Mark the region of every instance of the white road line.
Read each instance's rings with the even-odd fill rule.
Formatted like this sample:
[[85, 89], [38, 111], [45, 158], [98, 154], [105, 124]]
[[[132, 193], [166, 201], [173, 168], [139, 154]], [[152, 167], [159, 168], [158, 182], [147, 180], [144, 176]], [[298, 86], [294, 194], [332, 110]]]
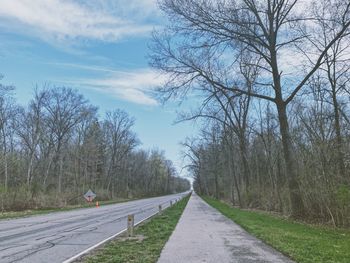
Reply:
[[[82, 256], [88, 253], [94, 249], [98, 247], [120, 235], [126, 231], [128, 229], [126, 228], [121, 231], [92, 246], [76, 255], [62, 262], [63, 263], [70, 263], [76, 260]], [[149, 219], [159, 213], [159, 211], [158, 211], [143, 219], [135, 224], [135, 226], [136, 226]], [[181, 196], [180, 199], [183, 199], [183, 196]], [[169, 206], [165, 208], [165, 209], [170, 207]], [[170, 203], [170, 200], [169, 201]]]
[[115, 234], [100, 242], [92, 246], [76, 255], [62, 262], [63, 263], [70, 263], [77, 259], [86, 254], [92, 250], [100, 246], [105, 243], [121, 234], [127, 230], [125, 229]]

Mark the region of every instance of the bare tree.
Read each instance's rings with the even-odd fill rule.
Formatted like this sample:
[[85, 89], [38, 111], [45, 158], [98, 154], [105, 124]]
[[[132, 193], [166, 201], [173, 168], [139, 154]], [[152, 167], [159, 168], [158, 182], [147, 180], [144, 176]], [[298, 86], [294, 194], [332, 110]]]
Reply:
[[[324, 99], [333, 105], [335, 137], [335, 145], [337, 158], [338, 174], [345, 182], [348, 178], [345, 166], [342, 134], [341, 133], [341, 121], [342, 95], [349, 93], [347, 87], [350, 81], [350, 62], [349, 35], [347, 35], [334, 41], [331, 47], [330, 47], [325, 55], [325, 63], [320, 68], [323, 73], [324, 78], [328, 80], [328, 85], [323, 85], [324, 90], [328, 90], [329, 98]], [[327, 44], [333, 39], [334, 39], [339, 31], [343, 27], [347, 20], [346, 15], [350, 16], [344, 11], [350, 8], [349, 4], [338, 4], [333, 0], [324, 0], [316, 2], [314, 12], [318, 22], [318, 27], [317, 29], [320, 37], [312, 42], [319, 49], [325, 49]], [[332, 5], [332, 8], [327, 7]]]
[[110, 158], [107, 165], [108, 165], [106, 177], [107, 179], [106, 183], [106, 187], [112, 194], [114, 193], [113, 188], [115, 184], [115, 180], [117, 175], [117, 169], [121, 167], [122, 161], [127, 155], [138, 143], [135, 134], [130, 130], [134, 124], [134, 119], [129, 117], [127, 113], [121, 110], [116, 110], [111, 112], [107, 112], [105, 121], [104, 122], [105, 138], [107, 145]]
[[39, 96], [43, 96], [43, 107], [47, 113], [45, 123], [53, 137], [55, 148], [55, 162], [58, 166], [58, 172], [57, 177], [58, 181], [57, 190], [60, 194], [62, 190], [63, 166], [63, 160], [64, 156], [62, 150], [65, 144], [66, 144], [73, 129], [77, 124], [83, 120], [87, 112], [86, 108], [88, 107], [87, 102], [82, 96], [72, 89], [63, 87], [64, 88], [44, 89]]
[[34, 96], [32, 100], [29, 104], [28, 109], [22, 111], [17, 125], [17, 133], [24, 147], [28, 153], [28, 160], [26, 176], [26, 183], [29, 188], [33, 178], [33, 170], [35, 158], [38, 154], [38, 147], [41, 139], [42, 139], [44, 115], [43, 117], [43, 101], [45, 97], [45, 93], [41, 93], [36, 90]]
[[[0, 142], [2, 153], [2, 163], [4, 174], [4, 181], [3, 183], [5, 191], [6, 192], [8, 188], [9, 177], [8, 164], [8, 155], [10, 140], [14, 126], [14, 121], [18, 111], [13, 99], [12, 94], [14, 87], [0, 84], [0, 130], [1, 142]], [[3, 78], [0, 76], [0, 80]]]
[[[169, 78], [163, 89], [166, 98], [177, 96], [184, 96], [190, 90], [194, 88], [200, 89], [202, 83], [207, 83], [221, 90], [247, 95], [274, 103], [277, 109], [289, 187], [292, 213], [295, 218], [304, 215], [304, 208], [298, 181], [297, 167], [290, 130], [290, 126], [287, 114], [287, 107], [308, 81], [324, 62], [325, 56], [334, 43], [349, 33], [350, 21], [348, 3], [343, 10], [344, 22], [333, 37], [327, 42], [323, 49], [317, 50], [313, 60], [313, 66], [304, 74], [303, 67], [299, 65], [299, 72], [292, 80], [280, 70], [284, 53], [297, 54], [294, 48], [296, 44], [307, 43], [309, 39], [303, 30], [298, 29], [308, 27], [308, 21], [313, 21], [313, 16], [299, 12], [302, 2], [297, 0], [284, 1], [286, 0], [260, 2], [252, 0], [220, 1], [197, 0], [164, 0], [159, 2], [161, 8], [168, 16], [171, 23], [164, 32], [155, 34], [151, 65], [165, 72]], [[257, 80], [258, 85], [253, 90], [243, 89], [234, 82], [235, 75], [232, 67], [235, 63], [237, 55], [243, 49], [260, 57], [256, 65], [262, 72], [262, 77]]]
[[116, 110], [109, 112], [104, 120], [99, 120], [96, 107], [92, 106], [80, 93], [70, 88], [62, 88], [50, 87], [46, 85], [41, 89], [36, 89], [33, 98], [25, 108], [18, 106], [12, 94], [13, 88], [6, 86], [0, 86], [0, 177], [1, 181], [0, 194], [0, 205], [2, 211], [15, 209], [32, 209], [38, 207], [49, 207], [80, 203], [85, 202], [81, 195], [89, 188], [93, 189], [97, 194], [100, 200], [115, 198], [126, 198], [148, 196], [171, 193], [188, 190], [190, 186], [188, 180], [178, 177], [175, 170], [170, 161], [166, 159], [162, 152], [156, 151], [152, 154], [140, 149], [136, 150], [135, 146], [139, 144], [139, 140], [133, 131], [134, 119], [122, 110]]

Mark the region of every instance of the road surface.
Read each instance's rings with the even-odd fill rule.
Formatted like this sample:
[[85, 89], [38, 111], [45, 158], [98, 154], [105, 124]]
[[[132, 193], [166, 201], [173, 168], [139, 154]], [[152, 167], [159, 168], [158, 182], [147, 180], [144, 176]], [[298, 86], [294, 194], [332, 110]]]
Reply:
[[57, 212], [44, 215], [33, 216], [24, 218], [0, 221], [0, 263], [14, 262], [49, 263], [62, 262], [76, 255], [103, 240], [125, 229], [127, 222], [126, 218], [128, 214], [135, 214], [135, 221], [136, 223], [153, 214], [158, 211], [160, 203], [164, 207], [170, 206], [170, 201], [183, 197], [186, 193], [178, 194], [139, 200], [93, 208], [80, 209], [63, 212]]

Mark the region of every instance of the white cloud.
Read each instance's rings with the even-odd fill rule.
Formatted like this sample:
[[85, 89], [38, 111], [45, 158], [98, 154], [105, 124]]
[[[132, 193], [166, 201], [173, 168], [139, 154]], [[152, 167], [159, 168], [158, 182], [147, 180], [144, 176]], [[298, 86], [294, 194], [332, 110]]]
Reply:
[[61, 42], [79, 39], [106, 41], [113, 41], [130, 36], [138, 36], [148, 33], [152, 30], [153, 25], [147, 22], [147, 18], [154, 15], [156, 11], [156, 5], [154, 0], [129, 0], [127, 5], [124, 0], [103, 0], [86, 1], [70, 0], [0, 0], [0, 21], [3, 28], [21, 33], [30, 34], [51, 41], [57, 41]]
[[[67, 82], [78, 85], [82, 87], [87, 87], [110, 95], [116, 98], [135, 103], [137, 104], [153, 106], [158, 104], [156, 100], [151, 96], [155, 88], [161, 85], [165, 81], [164, 77], [160, 75], [156, 72], [150, 69], [144, 68], [146, 69], [141, 69], [129, 71], [115, 71], [107, 69], [103, 70], [106, 72], [113, 72], [105, 77], [86, 79], [81, 79]], [[102, 68], [98, 68], [99, 72]]]

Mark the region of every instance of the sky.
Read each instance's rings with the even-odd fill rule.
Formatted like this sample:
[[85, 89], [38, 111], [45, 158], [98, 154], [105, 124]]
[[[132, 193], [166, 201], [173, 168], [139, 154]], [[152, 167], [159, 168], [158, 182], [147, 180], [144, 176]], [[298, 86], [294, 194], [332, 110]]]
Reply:
[[196, 127], [191, 123], [174, 124], [179, 106], [175, 103], [161, 105], [152, 95], [156, 87], [160, 85], [164, 79], [158, 72], [148, 66], [149, 45], [152, 31], [163, 26], [165, 21], [156, 4], [156, 0], [96, 0], [92, 1], [78, 0], [0, 0], [0, 72], [4, 77], [1, 82], [16, 86], [15, 95], [19, 103], [25, 105], [32, 97], [34, 88], [48, 84], [52, 86], [69, 86], [77, 89], [94, 105], [98, 106], [101, 119], [106, 111], [118, 108], [124, 110], [136, 119], [134, 130], [142, 142], [142, 148], [147, 149], [157, 148], [165, 151], [165, 156], [173, 161], [179, 172], [183, 166], [180, 142], [195, 133]]

